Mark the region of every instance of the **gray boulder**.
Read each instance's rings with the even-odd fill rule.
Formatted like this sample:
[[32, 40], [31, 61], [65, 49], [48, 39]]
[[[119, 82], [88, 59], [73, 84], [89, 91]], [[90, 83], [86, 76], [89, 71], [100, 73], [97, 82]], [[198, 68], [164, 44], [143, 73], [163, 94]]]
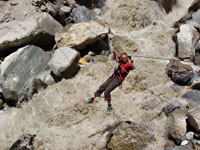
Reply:
[[177, 84], [182, 85], [189, 85], [191, 82], [191, 80], [193, 76], [193, 70], [191, 66], [184, 64], [183, 65], [180, 61], [176, 60], [170, 60], [169, 64], [167, 66], [166, 70], [167, 74], [172, 80], [174, 82]]
[[108, 149], [113, 150], [140, 150], [147, 146], [148, 144], [154, 141], [154, 134], [152, 130], [148, 125], [143, 123], [139, 123], [127, 121], [128, 122], [122, 122], [116, 127], [112, 133], [112, 137], [107, 146]]
[[73, 8], [72, 13], [73, 21], [74, 19], [75, 23], [82, 22], [90, 21], [92, 18], [90, 12], [90, 10], [83, 6], [81, 6]]
[[15, 49], [16, 48], [23, 46], [27, 44], [32, 44], [41, 47], [45, 49], [51, 49], [54, 44], [55, 43], [54, 38], [55, 33], [62, 30], [63, 28], [61, 24], [60, 24], [56, 21], [47, 13], [42, 13], [39, 15], [30, 17], [29, 19], [23, 21], [19, 21], [15, 20], [7, 23], [1, 24], [0, 25], [0, 36], [1, 34], [0, 43], [0, 53]]
[[48, 63], [51, 58], [51, 56], [45, 52], [40, 48], [32, 45], [28, 45], [20, 49], [6, 58], [2, 64], [2, 68], [1, 83], [3, 91], [3, 95], [9, 104], [9, 102], [13, 102], [15, 103], [19, 101], [20, 102], [24, 100], [30, 99], [35, 92], [37, 92], [35, 88], [38, 82], [37, 81], [33, 79], [33, 77], [41, 72], [42, 72], [48, 68]]
[[77, 73], [78, 69], [78, 62], [80, 58], [80, 54], [75, 50], [71, 48], [67, 47], [63, 47], [58, 49], [57, 49], [54, 54], [52, 58], [49, 62], [48, 64], [50, 69], [52, 70], [55, 75], [61, 78], [69, 78], [73, 76], [73, 75]]

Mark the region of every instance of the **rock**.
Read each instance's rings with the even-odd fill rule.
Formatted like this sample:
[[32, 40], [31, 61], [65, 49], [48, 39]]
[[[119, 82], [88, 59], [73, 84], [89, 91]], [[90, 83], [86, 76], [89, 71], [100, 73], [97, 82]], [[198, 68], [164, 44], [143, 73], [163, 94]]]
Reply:
[[180, 109], [180, 106], [175, 106], [174, 104], [170, 104], [166, 106], [161, 110], [165, 113], [166, 117], [167, 116], [171, 113], [177, 109]]
[[35, 135], [28, 134], [25, 134], [21, 135], [17, 141], [10, 147], [10, 150], [34, 150], [34, 138], [37, 136]]
[[36, 5], [41, 5], [47, 0], [32, 0], [32, 4], [38, 6]]
[[190, 7], [189, 6], [188, 12], [192, 12], [190, 11], [195, 12], [200, 8], [200, 0], [195, 0]]
[[80, 58], [80, 54], [75, 50], [71, 48], [67, 47], [63, 47], [58, 49], [57, 49], [54, 54], [52, 58], [49, 62], [49, 68], [53, 71], [56, 76], [60, 77], [69, 78], [73, 76], [73, 75], [77, 73], [78, 69], [78, 65], [77, 65]]
[[13, 6], [18, 5], [18, 2], [10, 2], [10, 5]]
[[182, 146], [177, 146], [172, 150], [193, 150], [192, 146], [190, 145], [186, 145]]
[[184, 137], [186, 133], [186, 124], [187, 126], [186, 119], [187, 119], [186, 112], [183, 110], [179, 109], [177, 110], [176, 110], [172, 113], [170, 114], [169, 119], [168, 125], [169, 125], [168, 129], [169, 137], [173, 140], [178, 144], [180, 144], [181, 141]]
[[188, 116], [187, 114], [188, 118], [188, 121], [189, 125], [193, 128], [195, 132], [199, 132], [200, 130], [200, 105], [199, 104], [192, 107], [188, 110]]
[[165, 9], [166, 13], [169, 13], [172, 9], [175, 4], [176, 4], [176, 0], [155, 0]]
[[63, 12], [65, 14], [69, 14], [71, 12], [71, 8], [66, 6], [62, 6], [60, 9], [62, 13]]
[[0, 24], [4, 22], [6, 22], [7, 19], [9, 19], [11, 12], [9, 11], [5, 11], [3, 15], [0, 19]]
[[12, 50], [21, 46], [28, 44], [33, 44], [37, 46], [41, 47], [45, 49], [49, 49], [53, 47], [54, 43], [55, 43], [54, 38], [55, 33], [62, 30], [63, 29], [62, 25], [61, 25], [56, 21], [47, 13], [41, 13], [41, 15], [33, 16], [23, 21], [19, 21], [15, 20], [7, 23], [5, 24], [0, 24], [0, 34], [2, 35], [0, 39], [0, 52], [2, 56], [2, 53], [12, 49]]
[[82, 22], [86, 22], [91, 20], [92, 18], [91, 17], [90, 10], [83, 6], [79, 6], [79, 7], [76, 8], [76, 7], [72, 9], [72, 16], [75, 23]]
[[164, 147], [165, 149], [163, 150], [169, 150], [173, 149], [174, 146], [175, 148], [175, 144], [174, 141], [170, 140], [168, 140]]
[[112, 133], [111, 139], [108, 144], [107, 147], [108, 149], [115, 150], [123, 150], [121, 149], [128, 150], [140, 150], [147, 146], [148, 144], [149, 143], [154, 141], [154, 135], [152, 130], [149, 125], [143, 123], [139, 123], [133, 122], [127, 121], [129, 122], [122, 122], [116, 127]]
[[187, 22], [184, 23], [189, 24], [197, 28], [198, 29], [200, 29], [200, 20], [199, 22], [200, 16], [200, 10], [196, 11], [198, 12], [191, 12], [190, 15], [191, 13], [191, 18], [185, 21]]
[[77, 50], [83, 50], [85, 47], [94, 43], [100, 39], [103, 39], [108, 34], [109, 30], [109, 29], [108, 25], [104, 23], [99, 21], [94, 21], [92, 20], [88, 22], [83, 22], [74, 24], [70, 26], [66, 26], [63, 32], [60, 32], [56, 33], [55, 37], [56, 45], [59, 47], [69, 47], [69, 46], [76, 49]]
[[51, 70], [49, 69], [45, 71], [40, 73], [36, 76], [35, 75], [35, 79], [40, 80], [45, 84], [47, 85], [51, 85], [56, 83], [54, 79], [51, 74]]
[[195, 55], [195, 45], [199, 37], [199, 33], [198, 32], [193, 26], [185, 24], [180, 26], [180, 31], [181, 32], [177, 33], [178, 49], [178, 54], [179, 58], [186, 59], [184, 58], [189, 58], [191, 61]]
[[184, 64], [183, 65], [180, 61], [176, 60], [170, 60], [169, 64], [167, 66], [166, 70], [168, 77], [170, 77], [174, 83], [175, 82], [176, 84], [183, 85], [189, 85], [191, 81], [193, 74], [193, 70], [191, 66]]
[[186, 133], [186, 139], [190, 141], [193, 140], [194, 132], [190, 132]]
[[25, 100], [31, 98], [32, 95], [35, 91], [31, 89], [35, 89], [35, 88], [31, 86], [36, 84], [31, 81], [33, 81], [33, 77], [41, 72], [42, 72], [48, 68], [48, 63], [51, 58], [51, 56], [45, 52], [40, 48], [32, 45], [28, 45], [20, 49], [14, 53], [5, 58], [4, 62], [2, 64], [2, 82], [3, 94], [4, 98], [8, 101], [20, 101]]
[[182, 97], [187, 99], [190, 100], [194, 101], [195, 102], [199, 102], [200, 91], [198, 90], [193, 90], [186, 92]]
[[184, 139], [181, 143], [181, 145], [185, 145], [189, 144], [189, 141], [185, 140]]
[[90, 9], [95, 8], [102, 8], [104, 5], [106, 1], [107, 0], [75, 0], [77, 4], [86, 6], [88, 8], [92, 8]]

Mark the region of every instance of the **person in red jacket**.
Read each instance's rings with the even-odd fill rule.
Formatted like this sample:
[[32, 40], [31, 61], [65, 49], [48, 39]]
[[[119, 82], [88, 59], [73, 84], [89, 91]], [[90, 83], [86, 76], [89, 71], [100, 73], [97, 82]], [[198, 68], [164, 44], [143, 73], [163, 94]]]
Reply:
[[114, 73], [104, 82], [94, 94], [94, 96], [90, 98], [85, 101], [87, 103], [92, 103], [95, 99], [96, 97], [100, 97], [100, 96], [104, 91], [104, 97], [107, 102], [108, 102], [108, 106], [106, 112], [106, 114], [108, 114], [112, 111], [111, 100], [111, 94], [110, 96], [111, 91], [112, 91], [122, 83], [128, 74], [130, 70], [134, 70], [135, 68], [134, 64], [133, 66], [133, 62], [130, 55], [129, 57], [128, 54], [126, 52], [122, 52], [121, 51], [119, 59], [118, 56], [117, 58], [116, 51], [114, 50], [112, 51], [115, 59], [118, 63], [118, 67], [116, 68], [115, 69]]

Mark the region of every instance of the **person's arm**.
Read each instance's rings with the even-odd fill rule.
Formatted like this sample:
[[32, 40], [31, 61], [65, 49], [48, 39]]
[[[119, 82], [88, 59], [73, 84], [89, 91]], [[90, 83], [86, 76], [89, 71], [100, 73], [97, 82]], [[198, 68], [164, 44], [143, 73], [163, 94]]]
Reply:
[[136, 69], [134, 64], [132, 63], [135, 61], [133, 61], [131, 56], [128, 56], [131, 64], [132, 66], [132, 70]]
[[117, 55], [116, 54], [116, 50], [112, 50], [113, 54], [115, 60], [118, 61]]

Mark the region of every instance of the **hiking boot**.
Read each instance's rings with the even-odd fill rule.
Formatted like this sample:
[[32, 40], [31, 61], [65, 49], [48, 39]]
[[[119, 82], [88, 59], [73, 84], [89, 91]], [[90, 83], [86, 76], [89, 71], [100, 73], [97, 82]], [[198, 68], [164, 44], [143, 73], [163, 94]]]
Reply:
[[106, 112], [107, 115], [109, 115], [113, 109], [112, 107], [107, 107]]
[[85, 100], [85, 103], [93, 103], [94, 99], [92, 98], [87, 98], [89, 99]]

